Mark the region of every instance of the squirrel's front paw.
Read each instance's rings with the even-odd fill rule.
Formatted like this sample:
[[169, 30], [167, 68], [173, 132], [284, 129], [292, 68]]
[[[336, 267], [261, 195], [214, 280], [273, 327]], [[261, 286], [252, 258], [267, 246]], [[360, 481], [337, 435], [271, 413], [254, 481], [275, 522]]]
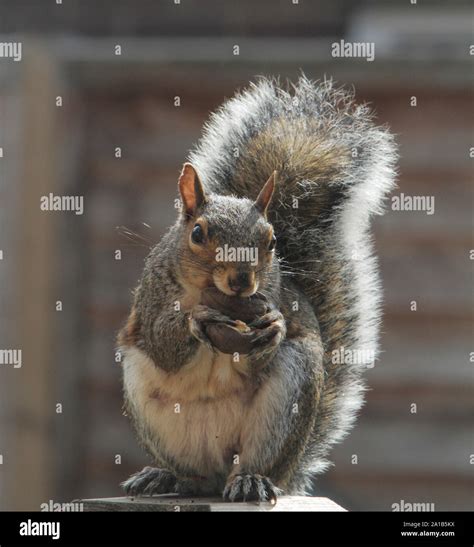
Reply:
[[151, 495], [157, 494], [172, 493], [176, 491], [176, 487], [177, 479], [169, 470], [149, 467], [145, 467], [143, 470], [134, 474], [121, 484], [122, 487], [128, 496]]
[[223, 493], [224, 500], [233, 502], [236, 501], [268, 501], [275, 502], [278, 494], [279, 495], [283, 492], [274, 485], [270, 479], [259, 474], [237, 473], [229, 478]]
[[249, 354], [249, 358], [257, 360], [269, 353], [279, 346], [286, 334], [286, 325], [284, 317], [279, 310], [273, 310], [249, 325], [252, 329], [256, 329], [258, 333], [252, 341], [252, 349]]
[[189, 326], [191, 334], [197, 339], [208, 347], [213, 350], [214, 346], [209, 338], [206, 330], [209, 325], [221, 324], [225, 324], [233, 327], [234, 326], [238, 325], [238, 323], [214, 309], [201, 304], [194, 307], [189, 317]]

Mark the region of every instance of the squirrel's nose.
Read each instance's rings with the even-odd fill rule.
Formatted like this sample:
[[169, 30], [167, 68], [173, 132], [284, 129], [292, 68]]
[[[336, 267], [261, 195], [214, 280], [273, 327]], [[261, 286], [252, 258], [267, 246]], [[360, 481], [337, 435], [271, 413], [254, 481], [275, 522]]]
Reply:
[[237, 273], [236, 279], [229, 279], [229, 286], [232, 291], [237, 293], [243, 290], [248, 288], [250, 285], [250, 278], [249, 274], [244, 272]]

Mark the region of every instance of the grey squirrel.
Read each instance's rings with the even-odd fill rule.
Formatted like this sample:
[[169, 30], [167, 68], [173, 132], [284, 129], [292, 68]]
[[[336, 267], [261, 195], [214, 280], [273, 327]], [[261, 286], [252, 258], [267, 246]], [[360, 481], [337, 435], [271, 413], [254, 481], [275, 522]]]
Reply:
[[[384, 128], [375, 127], [369, 107], [355, 104], [352, 94], [328, 81], [316, 83], [302, 76], [290, 90], [281, 88], [278, 80], [262, 78], [223, 104], [205, 126], [201, 141], [190, 155], [178, 179], [182, 209], [175, 223], [148, 256], [128, 320], [117, 338], [122, 357], [125, 406], [140, 439], [157, 466], [145, 468], [122, 483], [128, 495], [149, 495], [171, 492], [190, 494], [221, 494], [227, 500], [275, 500], [278, 494], [307, 494], [313, 474], [326, 470], [328, 449], [346, 435], [362, 403], [364, 384], [360, 374], [371, 364], [356, 359], [340, 360], [341, 355], [366, 351], [376, 356], [380, 313], [380, 284], [368, 230], [370, 215], [381, 212], [384, 199], [393, 186], [396, 152], [392, 135]], [[249, 302], [260, 294], [266, 306], [249, 324], [225, 312], [229, 303]], [[217, 253], [227, 249], [228, 260], [217, 261]], [[238, 345], [244, 330], [248, 336], [240, 351]]]

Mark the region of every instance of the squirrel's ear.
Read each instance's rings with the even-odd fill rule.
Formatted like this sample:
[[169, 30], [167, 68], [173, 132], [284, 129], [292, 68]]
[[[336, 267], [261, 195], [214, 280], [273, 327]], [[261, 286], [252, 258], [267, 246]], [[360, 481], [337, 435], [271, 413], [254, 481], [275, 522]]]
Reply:
[[189, 163], [185, 163], [179, 178], [178, 185], [182, 200], [185, 215], [188, 217], [194, 216], [198, 207], [205, 203], [206, 198], [202, 184], [194, 167]]
[[275, 170], [265, 184], [259, 194], [255, 202], [256, 207], [262, 214], [266, 216], [267, 209], [271, 201], [274, 192], [277, 172]]

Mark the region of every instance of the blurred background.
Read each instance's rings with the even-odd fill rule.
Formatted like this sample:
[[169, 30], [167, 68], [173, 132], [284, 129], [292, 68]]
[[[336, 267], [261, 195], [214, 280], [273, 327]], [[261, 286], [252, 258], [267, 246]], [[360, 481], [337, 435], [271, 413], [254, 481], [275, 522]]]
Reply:
[[[22, 348], [22, 368], [0, 365], [0, 508], [39, 510], [41, 502], [121, 495], [117, 483], [150, 461], [135, 441], [128, 419], [122, 415], [121, 371], [115, 359], [114, 338], [126, 315], [147, 251], [174, 219], [177, 174], [209, 113], [258, 74], [296, 78], [301, 70], [315, 80], [327, 75], [356, 89], [358, 100], [372, 103], [380, 123], [390, 126], [400, 145], [399, 194], [435, 197], [435, 214], [391, 210], [374, 220], [375, 242], [380, 261], [385, 297], [381, 359], [367, 375], [370, 390], [355, 429], [332, 453], [333, 468], [315, 482], [315, 494], [330, 497], [349, 510], [391, 510], [393, 503], [434, 502], [436, 510], [474, 509], [473, 389], [472, 204], [473, 108], [472, 81], [472, 7], [466, 2], [258, 0], [139, 0], [0, 0], [0, 42], [22, 42], [22, 60], [0, 58], [0, 349]], [[40, 197], [49, 194], [84, 197], [84, 214], [40, 211]], [[375, 43], [375, 60], [331, 57], [331, 44], [340, 40]], [[146, 241], [129, 241], [116, 231], [122, 225], [142, 235]]]

